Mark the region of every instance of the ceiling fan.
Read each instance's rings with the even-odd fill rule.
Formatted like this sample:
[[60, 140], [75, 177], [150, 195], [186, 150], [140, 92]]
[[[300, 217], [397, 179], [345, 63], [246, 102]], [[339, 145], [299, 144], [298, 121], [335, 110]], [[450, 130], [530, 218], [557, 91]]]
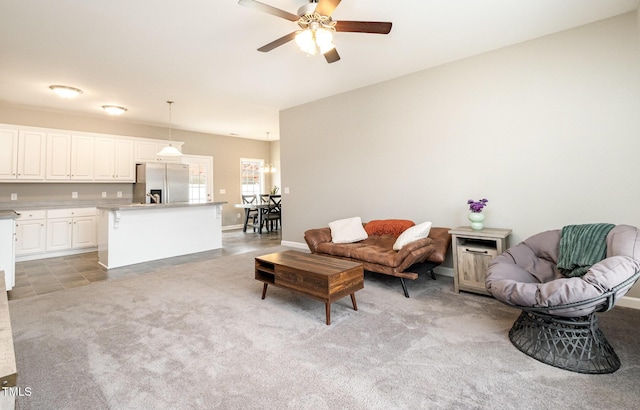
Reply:
[[290, 33], [259, 48], [257, 51], [268, 52], [294, 39], [302, 51], [312, 55], [322, 53], [329, 64], [338, 61], [340, 57], [332, 41], [332, 32], [350, 32], [384, 34], [388, 34], [392, 26], [392, 22], [346, 21], [334, 21], [330, 16], [342, 0], [309, 0], [309, 3], [299, 8], [296, 14], [290, 13], [272, 6], [253, 0], [239, 0], [238, 4], [298, 23], [300, 29]]

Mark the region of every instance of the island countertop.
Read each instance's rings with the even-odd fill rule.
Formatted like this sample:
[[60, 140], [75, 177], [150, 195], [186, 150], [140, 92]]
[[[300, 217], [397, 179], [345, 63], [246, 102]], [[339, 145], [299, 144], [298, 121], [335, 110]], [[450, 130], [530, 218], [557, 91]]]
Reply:
[[138, 203], [128, 204], [120, 204], [100, 205], [96, 207], [99, 210], [117, 211], [128, 210], [138, 210], [161, 209], [173, 208], [206, 206], [221, 205], [229, 203], [225, 201], [219, 201], [217, 202], [182, 202], [176, 203], [142, 204]]

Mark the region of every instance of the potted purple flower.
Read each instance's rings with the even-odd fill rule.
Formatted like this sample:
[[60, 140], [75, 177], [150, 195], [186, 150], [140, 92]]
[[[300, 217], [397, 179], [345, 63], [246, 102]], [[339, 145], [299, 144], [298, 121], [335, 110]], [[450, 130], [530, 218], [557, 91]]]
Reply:
[[484, 198], [477, 201], [470, 199], [466, 202], [468, 203], [470, 212], [468, 218], [471, 222], [471, 228], [475, 230], [483, 230], [483, 223], [485, 216], [482, 212], [488, 201], [488, 200]]

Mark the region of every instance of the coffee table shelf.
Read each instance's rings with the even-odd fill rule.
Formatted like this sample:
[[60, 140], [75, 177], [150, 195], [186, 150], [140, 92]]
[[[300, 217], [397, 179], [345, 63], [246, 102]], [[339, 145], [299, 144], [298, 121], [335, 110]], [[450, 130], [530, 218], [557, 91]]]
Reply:
[[255, 272], [255, 279], [268, 283], [273, 284], [275, 281], [275, 268], [274, 264], [263, 261], [256, 259]]
[[272, 285], [297, 292], [304, 295], [324, 302], [326, 310], [326, 324], [330, 325], [330, 307], [331, 303], [350, 294], [354, 310], [358, 310], [354, 292], [364, 287], [364, 272], [362, 264], [338, 259], [295, 251], [285, 251], [256, 257], [255, 262], [255, 279], [263, 283], [262, 299], [265, 299], [268, 285]]

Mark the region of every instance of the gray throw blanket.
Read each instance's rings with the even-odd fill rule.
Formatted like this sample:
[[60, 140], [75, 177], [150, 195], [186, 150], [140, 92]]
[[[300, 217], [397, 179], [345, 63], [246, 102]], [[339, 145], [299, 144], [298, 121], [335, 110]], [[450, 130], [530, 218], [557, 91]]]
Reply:
[[557, 266], [562, 274], [567, 277], [579, 277], [584, 275], [590, 268], [594, 264], [600, 261], [606, 257], [606, 239], [608, 232], [616, 226], [612, 224], [601, 224], [570, 225], [563, 227], [561, 233], [559, 253], [559, 258]]

